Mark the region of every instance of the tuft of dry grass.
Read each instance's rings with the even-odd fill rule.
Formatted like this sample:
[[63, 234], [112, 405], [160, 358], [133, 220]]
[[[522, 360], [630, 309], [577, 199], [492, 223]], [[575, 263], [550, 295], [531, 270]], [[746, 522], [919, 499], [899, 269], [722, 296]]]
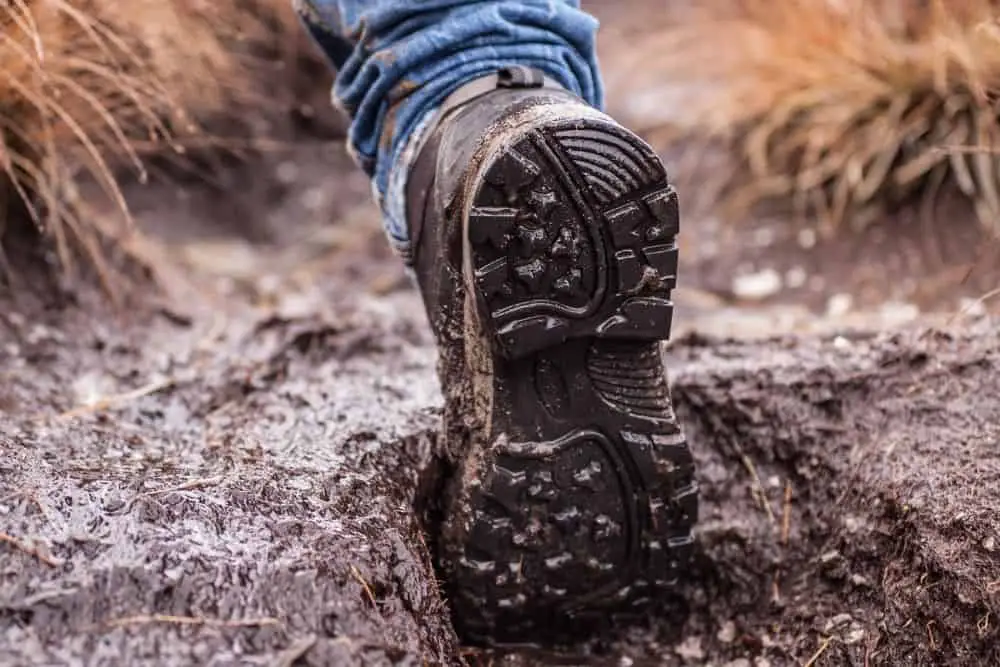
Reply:
[[[261, 50], [278, 51], [297, 39], [298, 27], [287, 0], [128, 0], [12, 0], [0, 8], [0, 169], [5, 177], [0, 188], [0, 243], [13, 210], [22, 209], [55, 247], [63, 265], [70, 269], [81, 252], [109, 287], [113, 279], [102, 256], [107, 244], [122, 246], [133, 231], [127, 205], [118, 184], [122, 166], [130, 168], [141, 180], [146, 179], [145, 156], [184, 153], [186, 145], [211, 142], [199, 127], [199, 120], [215, 115], [230, 116], [267, 100], [257, 67]], [[80, 176], [95, 179], [123, 215], [115, 220], [104, 220], [76, 191]], [[7, 265], [0, 245], [0, 269]]]
[[[642, 129], [658, 141], [682, 141], [697, 148], [719, 147], [736, 158], [729, 169], [716, 170], [714, 195], [736, 216], [763, 202], [791, 205], [797, 213], [820, 221], [824, 230], [834, 231], [848, 222], [859, 226], [899, 204], [919, 202], [932, 206], [943, 185], [952, 185], [971, 198], [983, 223], [1000, 226], [1000, 107], [1000, 11], [996, 0], [713, 0], [688, 7], [671, 17], [669, 24], [632, 41], [633, 49], [615, 59], [616, 68], [633, 72], [626, 84], [635, 91], [658, 89], [671, 97], [672, 113]], [[648, 66], [651, 53], [656, 53], [655, 66]]]

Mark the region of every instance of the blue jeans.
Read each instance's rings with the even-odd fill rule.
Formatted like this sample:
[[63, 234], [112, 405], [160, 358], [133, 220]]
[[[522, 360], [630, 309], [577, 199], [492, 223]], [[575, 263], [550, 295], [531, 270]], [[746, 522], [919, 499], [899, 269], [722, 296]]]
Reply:
[[414, 157], [405, 151], [428, 125], [428, 120], [444, 99], [460, 85], [511, 64], [537, 67], [561, 85], [599, 108], [603, 103], [603, 90], [597, 67], [595, 48], [597, 21], [579, 9], [579, 0], [292, 0], [307, 29], [338, 71], [333, 92], [334, 103], [350, 117], [349, 148], [356, 162], [372, 177], [374, 196], [382, 211], [387, 234], [396, 249], [406, 257], [410, 253], [405, 211], [405, 186], [409, 163]]

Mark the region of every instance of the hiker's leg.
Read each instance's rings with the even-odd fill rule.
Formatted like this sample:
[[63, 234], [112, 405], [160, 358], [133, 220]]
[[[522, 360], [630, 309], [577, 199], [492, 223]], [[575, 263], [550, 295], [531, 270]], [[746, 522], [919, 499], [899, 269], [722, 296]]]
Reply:
[[595, 52], [596, 20], [579, 9], [579, 0], [293, 0], [310, 33], [338, 70], [333, 93], [334, 103], [350, 116], [349, 146], [357, 162], [373, 178], [374, 194], [384, 214], [386, 230], [394, 246], [407, 258], [411, 252], [405, 217], [404, 196], [409, 159], [404, 149], [419, 134], [425, 121], [446, 96], [461, 85], [507, 65], [534, 66], [593, 106], [602, 106], [602, 87], [597, 68]]

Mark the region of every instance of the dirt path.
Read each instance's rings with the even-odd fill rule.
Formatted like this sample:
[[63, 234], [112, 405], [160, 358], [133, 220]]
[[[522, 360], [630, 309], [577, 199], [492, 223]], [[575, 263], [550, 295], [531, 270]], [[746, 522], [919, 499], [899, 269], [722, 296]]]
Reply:
[[[220, 213], [217, 196], [199, 189], [134, 192], [137, 213], [180, 269], [169, 281], [175, 301], [140, 300], [116, 317], [87, 285], [62, 290], [26, 260], [17, 290], [0, 294], [0, 664], [338, 665], [351, 664], [544, 664], [620, 664], [811, 665], [990, 664], [996, 662], [1000, 526], [992, 492], [1000, 482], [999, 334], [988, 316], [949, 321], [951, 333], [929, 332], [929, 316], [886, 334], [834, 335], [846, 322], [880, 326], [911, 321], [884, 315], [816, 317], [792, 303], [748, 308], [722, 299], [701, 281], [681, 293], [687, 332], [668, 349], [679, 413], [695, 447], [704, 497], [697, 568], [689, 585], [644, 624], [575, 648], [575, 655], [467, 653], [455, 637], [435, 581], [422, 519], [443, 470], [435, 441], [438, 394], [434, 353], [419, 302], [385, 248], [366, 200], [367, 187], [329, 147], [312, 147], [281, 158], [232, 186], [246, 193], [241, 212]], [[756, 341], [707, 337], [737, 331]], [[820, 333], [774, 335], [798, 327]]]

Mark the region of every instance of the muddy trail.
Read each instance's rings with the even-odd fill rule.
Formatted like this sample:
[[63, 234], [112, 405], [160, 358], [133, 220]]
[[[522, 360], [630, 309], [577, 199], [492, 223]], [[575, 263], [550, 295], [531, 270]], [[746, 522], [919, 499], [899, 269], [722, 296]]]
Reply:
[[[575, 646], [494, 653], [466, 647], [455, 634], [435, 576], [433, 506], [449, 466], [436, 435], [440, 403], [432, 341], [415, 291], [383, 241], [364, 180], [351, 168], [337, 142], [308, 141], [291, 146], [213, 185], [173, 182], [129, 191], [136, 216], [151, 240], [146, 251], [163, 262], [162, 291], [132, 289], [122, 308], [111, 308], [90, 279], [58, 280], [44, 255], [25, 243], [12, 251], [16, 278], [0, 295], [0, 665], [559, 665], [873, 665], [996, 664], [1000, 605], [1000, 524], [994, 498], [1000, 481], [1000, 335], [987, 301], [969, 301], [993, 277], [979, 269], [974, 280], [955, 279], [981, 256], [978, 243], [958, 244], [959, 223], [936, 239], [906, 220], [888, 222], [859, 238], [804, 243], [799, 228], [772, 222], [721, 232], [717, 222], [689, 222], [682, 240], [691, 250], [678, 298], [680, 332], [667, 349], [677, 408], [695, 450], [703, 495], [698, 554], [688, 582], [653, 615]], [[879, 260], [852, 266], [859, 245]], [[944, 250], [927, 259], [926, 244]]]

